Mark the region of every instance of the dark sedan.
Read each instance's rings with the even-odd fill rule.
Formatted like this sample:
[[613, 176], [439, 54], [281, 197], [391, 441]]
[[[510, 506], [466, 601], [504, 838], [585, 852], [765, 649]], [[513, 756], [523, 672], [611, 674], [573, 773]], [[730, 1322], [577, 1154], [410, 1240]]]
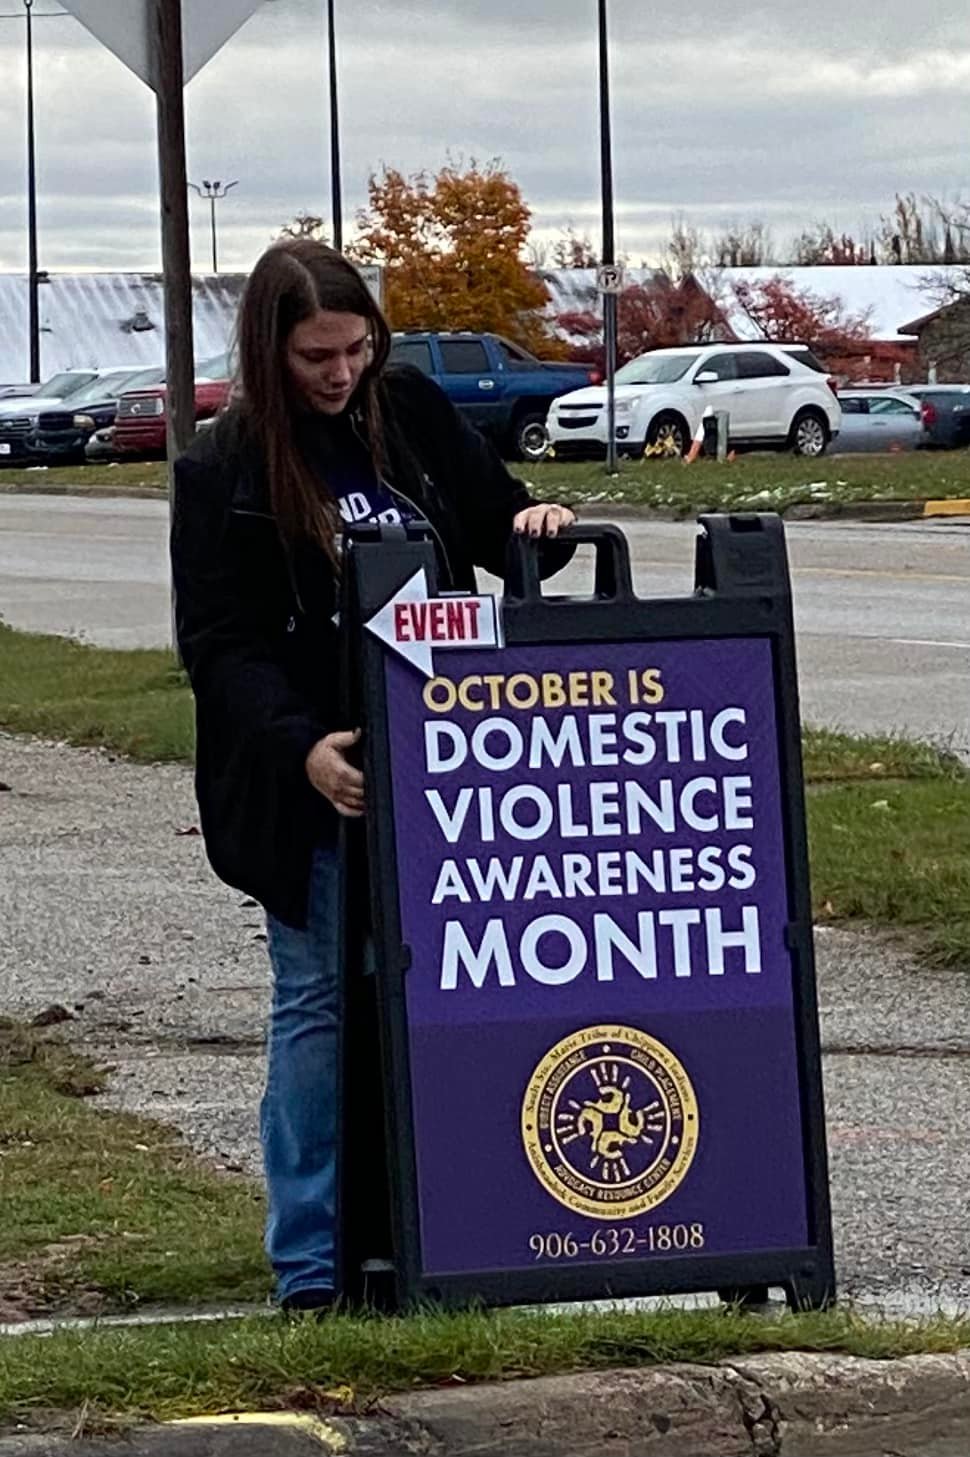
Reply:
[[905, 387], [905, 393], [921, 401], [926, 446], [930, 448], [965, 448], [970, 446], [970, 384], [919, 384]]
[[140, 367], [136, 369], [118, 370], [102, 375], [63, 404], [38, 410], [35, 424], [25, 442], [27, 453], [36, 460], [84, 461], [87, 442], [96, 431], [111, 425], [114, 421], [120, 398], [126, 391], [152, 387], [164, 377], [164, 369]]

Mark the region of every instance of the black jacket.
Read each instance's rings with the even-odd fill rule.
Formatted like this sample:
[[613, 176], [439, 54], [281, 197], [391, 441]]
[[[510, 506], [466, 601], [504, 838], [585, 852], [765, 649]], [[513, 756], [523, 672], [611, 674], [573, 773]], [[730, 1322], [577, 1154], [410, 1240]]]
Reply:
[[[202, 829], [210, 862], [221, 879], [259, 900], [274, 916], [294, 926], [305, 925], [310, 860], [315, 842], [335, 831], [336, 813], [311, 786], [305, 771], [306, 755], [321, 736], [340, 728], [338, 682], [337, 581], [326, 553], [310, 544], [286, 553], [273, 515], [264, 467], [238, 410], [230, 410], [177, 461], [171, 545], [178, 645], [195, 694], [197, 741], [196, 782]], [[389, 478], [437, 528], [451, 586], [473, 589], [475, 565], [501, 576], [513, 515], [532, 502], [526, 487], [511, 476], [491, 446], [459, 416], [438, 387], [410, 368], [387, 370], [382, 384]], [[569, 555], [558, 551], [547, 566], [557, 569]]]

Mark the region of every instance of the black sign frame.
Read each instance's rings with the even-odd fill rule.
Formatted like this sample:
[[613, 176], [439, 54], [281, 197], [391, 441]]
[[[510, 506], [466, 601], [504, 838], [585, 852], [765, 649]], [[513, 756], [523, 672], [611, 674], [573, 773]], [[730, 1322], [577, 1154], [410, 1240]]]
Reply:
[[[787, 945], [791, 955], [809, 1240], [804, 1247], [760, 1253], [659, 1257], [443, 1275], [422, 1270], [411, 1103], [405, 982], [411, 957], [401, 931], [383, 645], [364, 626], [417, 571], [424, 567], [431, 595], [437, 591], [438, 573], [433, 536], [425, 525], [354, 527], [348, 534], [342, 609], [346, 721], [364, 724], [363, 763], [367, 784], [366, 847], [351, 829], [344, 841], [346, 911], [343, 1055], [343, 1137], [339, 1162], [337, 1236], [338, 1289], [350, 1302], [364, 1298], [388, 1309], [429, 1300], [452, 1306], [476, 1302], [494, 1306], [709, 1291], [751, 1303], [765, 1299], [768, 1287], [781, 1285], [791, 1308], [824, 1308], [836, 1298], [805, 816], [800, 721], [790, 581], [782, 520], [769, 513], [700, 516], [692, 595], [641, 599], [634, 594], [627, 541], [617, 526], [574, 526], [564, 535], [595, 548], [595, 585], [591, 597], [543, 596], [537, 546], [519, 537], [510, 544], [502, 622], [507, 645], [638, 642], [669, 639], [768, 637], [772, 647], [788, 898]], [[370, 976], [359, 975], [367, 942], [377, 963]]]

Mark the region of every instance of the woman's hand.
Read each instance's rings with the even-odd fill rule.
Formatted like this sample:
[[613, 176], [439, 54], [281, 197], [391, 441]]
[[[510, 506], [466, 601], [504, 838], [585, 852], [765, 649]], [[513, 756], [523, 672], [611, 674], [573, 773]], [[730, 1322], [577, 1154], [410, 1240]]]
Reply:
[[576, 521], [576, 514], [569, 507], [555, 504], [540, 504], [526, 508], [514, 517], [513, 526], [516, 533], [537, 537], [541, 536], [556, 537], [561, 528], [569, 526]]
[[347, 761], [347, 752], [360, 740], [360, 729], [350, 732], [332, 733], [319, 740], [310, 751], [305, 762], [306, 772], [314, 788], [331, 802], [340, 815], [358, 819], [364, 813], [364, 778], [362, 772]]

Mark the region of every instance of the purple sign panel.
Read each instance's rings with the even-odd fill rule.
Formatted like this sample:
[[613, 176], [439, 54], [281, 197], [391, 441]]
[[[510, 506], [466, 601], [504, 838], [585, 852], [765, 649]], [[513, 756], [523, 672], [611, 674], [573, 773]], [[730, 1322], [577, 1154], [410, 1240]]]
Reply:
[[787, 897], [771, 648], [766, 638], [436, 652], [432, 679], [389, 654], [385, 663], [402, 935], [413, 953], [406, 988], [422, 1267], [430, 1275], [791, 1249], [807, 1245], [808, 1232], [791, 961], [786, 947]]

